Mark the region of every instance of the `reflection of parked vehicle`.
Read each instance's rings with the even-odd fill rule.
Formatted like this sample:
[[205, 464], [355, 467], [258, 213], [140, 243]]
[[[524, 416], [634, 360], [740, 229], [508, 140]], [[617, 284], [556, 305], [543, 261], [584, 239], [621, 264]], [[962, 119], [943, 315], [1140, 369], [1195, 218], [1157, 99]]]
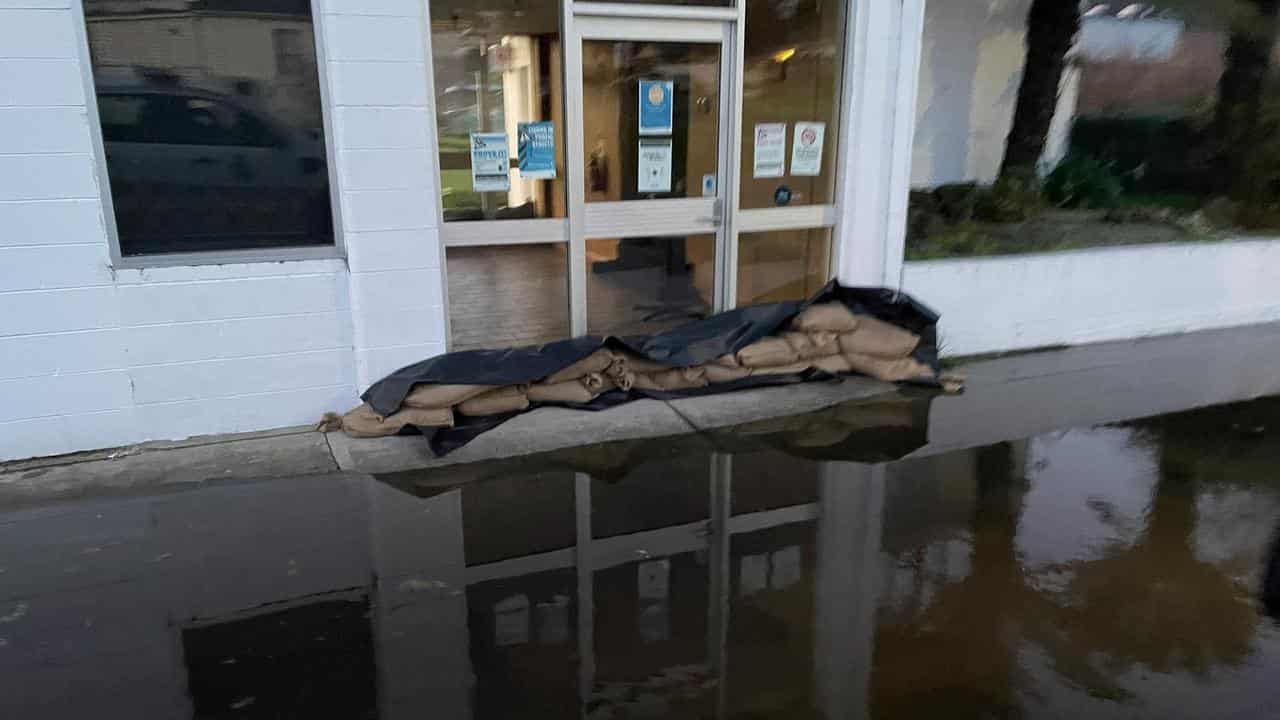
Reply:
[[212, 250], [227, 247], [328, 244], [333, 234], [323, 140], [279, 125], [260, 112], [239, 104], [232, 98], [191, 88], [99, 85], [97, 97], [120, 238], [124, 253]]

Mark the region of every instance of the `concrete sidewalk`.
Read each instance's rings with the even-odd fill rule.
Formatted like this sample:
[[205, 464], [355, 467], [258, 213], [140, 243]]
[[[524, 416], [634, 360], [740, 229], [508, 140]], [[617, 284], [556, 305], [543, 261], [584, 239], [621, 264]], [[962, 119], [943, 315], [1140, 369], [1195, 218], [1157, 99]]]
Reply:
[[[517, 457], [599, 443], [690, 435], [711, 437], [714, 431], [760, 420], [809, 413], [844, 403], [885, 399], [900, 395], [896, 387], [868, 379], [853, 378], [838, 382], [817, 382], [669, 401], [641, 400], [596, 413], [546, 407], [514, 418], [444, 458], [433, 457], [424, 438], [413, 436], [357, 440], [340, 433], [323, 434], [304, 427], [241, 435], [205, 437], [0, 465], [0, 509], [99, 494], [156, 492], [200, 483], [345, 471], [381, 474]], [[1280, 374], [1271, 359], [1280, 343], [1280, 323], [1089, 346], [969, 362], [957, 370], [970, 378], [966, 394], [935, 399], [928, 425], [929, 445], [916, 454], [931, 454], [1060, 428], [1077, 427], [1280, 394]]]

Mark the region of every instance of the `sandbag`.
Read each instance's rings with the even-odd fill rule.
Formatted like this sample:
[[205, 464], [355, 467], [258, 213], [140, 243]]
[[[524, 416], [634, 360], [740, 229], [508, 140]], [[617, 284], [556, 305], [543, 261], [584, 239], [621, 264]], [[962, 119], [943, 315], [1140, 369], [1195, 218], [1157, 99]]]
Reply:
[[814, 368], [834, 374], [842, 374], [852, 372], [854, 369], [849, 360], [843, 356], [838, 354], [836, 355], [814, 359], [809, 361]]
[[934, 379], [934, 373], [929, 367], [909, 357], [894, 359], [883, 358], [870, 355], [854, 353], [844, 355], [854, 370], [878, 379], [890, 382], [924, 379]]
[[526, 396], [530, 402], [544, 402], [585, 404], [590, 402], [603, 390], [604, 382], [601, 376], [597, 372], [586, 376], [557, 383], [539, 383], [531, 385]]
[[815, 332], [820, 331], [838, 333], [847, 333], [856, 330], [862, 318], [854, 314], [845, 304], [838, 302], [817, 303], [800, 312], [791, 322], [791, 329], [800, 332]]
[[832, 356], [840, 353], [837, 333], [821, 331], [813, 332], [787, 332], [781, 336], [791, 347], [801, 360]]
[[656, 374], [675, 369], [671, 366], [649, 360], [633, 353], [615, 353], [616, 363], [622, 372], [629, 372], [637, 374]]
[[811, 361], [799, 361], [785, 365], [782, 365], [752, 368], [751, 376], [785, 375], [802, 373], [810, 369], [812, 365]]
[[529, 399], [527, 395], [527, 386], [521, 385], [511, 385], [495, 389], [464, 401], [457, 406], [457, 410], [465, 415], [475, 417], [501, 414], [526, 410], [529, 406]]
[[787, 341], [778, 337], [767, 337], [738, 350], [737, 359], [742, 366], [753, 368], [762, 368], [789, 365], [798, 361], [800, 357]]
[[552, 385], [571, 380], [575, 380], [584, 376], [595, 373], [602, 373], [614, 363], [615, 357], [613, 352], [605, 348], [601, 348], [582, 359], [550, 375], [542, 381], [543, 384]]
[[703, 366], [704, 374], [709, 384], [718, 384], [732, 382], [751, 376], [752, 372], [751, 368], [727, 366], [716, 363], [714, 363]]
[[461, 402], [494, 389], [495, 386], [486, 385], [438, 384], [418, 384], [406, 397], [402, 405], [409, 407], [429, 409], [450, 408]]
[[655, 373], [637, 373], [635, 377], [634, 388], [639, 390], [662, 391], [674, 391], [705, 387], [709, 384], [703, 367], [684, 368], [672, 369]]
[[351, 437], [364, 438], [383, 437], [397, 435], [407, 424], [423, 427], [452, 427], [454, 423], [452, 410], [448, 408], [431, 409], [407, 408], [384, 418], [377, 413], [366, 402], [342, 416], [342, 429]]
[[842, 354], [868, 355], [883, 358], [900, 358], [911, 354], [920, 342], [919, 336], [888, 323], [869, 316], [862, 316], [855, 331], [839, 335], [839, 344]]

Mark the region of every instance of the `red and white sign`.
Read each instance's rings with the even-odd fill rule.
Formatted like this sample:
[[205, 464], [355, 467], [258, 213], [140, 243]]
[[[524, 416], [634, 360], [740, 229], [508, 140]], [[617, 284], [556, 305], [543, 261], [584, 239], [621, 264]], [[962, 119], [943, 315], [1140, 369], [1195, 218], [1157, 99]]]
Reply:
[[791, 161], [790, 174], [794, 176], [816, 176], [820, 174], [825, 130], [825, 123], [819, 122], [797, 122], [795, 126]]

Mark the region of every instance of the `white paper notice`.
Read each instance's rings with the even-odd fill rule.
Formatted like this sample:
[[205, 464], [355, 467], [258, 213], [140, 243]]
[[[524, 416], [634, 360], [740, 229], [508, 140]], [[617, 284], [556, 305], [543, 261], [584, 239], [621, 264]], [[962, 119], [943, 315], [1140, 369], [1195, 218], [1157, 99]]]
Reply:
[[637, 192], [646, 193], [656, 193], [671, 192], [672, 161], [672, 140], [669, 138], [639, 139], [638, 152], [638, 165]]
[[796, 176], [816, 176], [820, 174], [825, 130], [825, 123], [819, 122], [797, 122], [794, 127], [793, 147], [792, 152], [790, 174]]
[[510, 191], [510, 154], [506, 135], [502, 133], [470, 133], [470, 140], [473, 189], [477, 192]]
[[785, 170], [786, 125], [782, 123], [755, 124], [754, 158], [753, 167], [753, 178], [769, 178], [784, 177]]

